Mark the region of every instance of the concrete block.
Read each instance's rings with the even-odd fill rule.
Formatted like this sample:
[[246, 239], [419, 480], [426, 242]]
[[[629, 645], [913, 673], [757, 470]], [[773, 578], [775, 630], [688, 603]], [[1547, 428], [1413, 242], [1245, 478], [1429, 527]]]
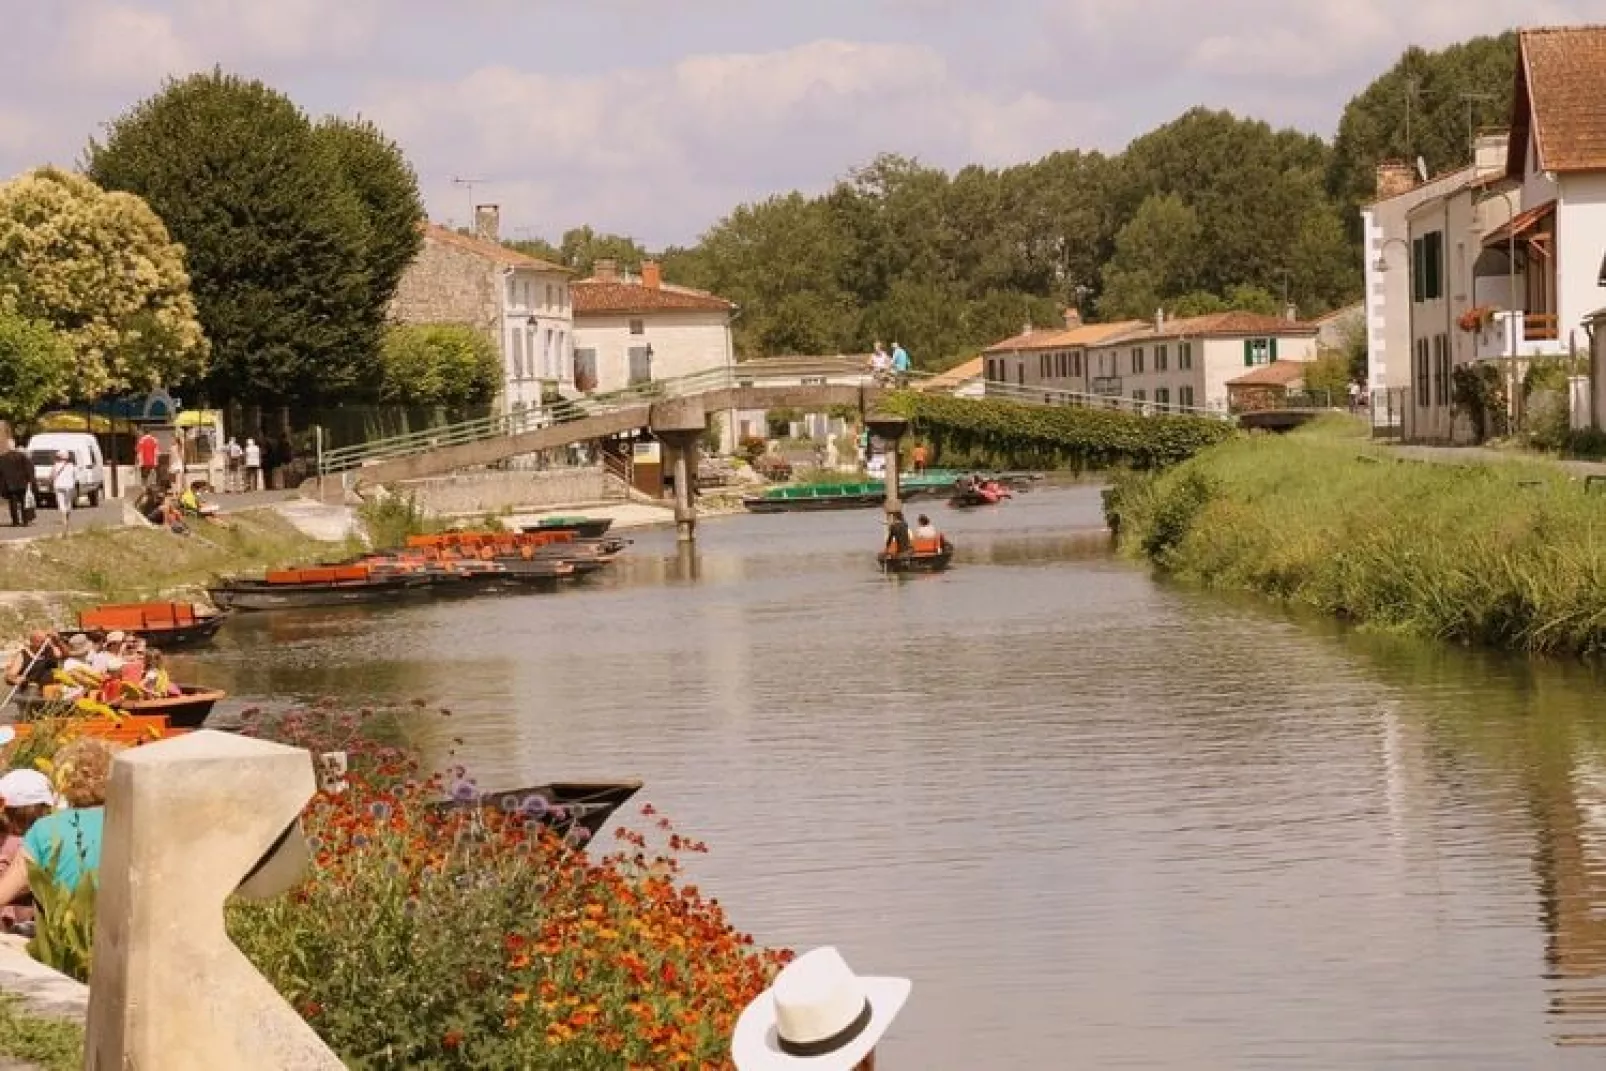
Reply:
[[118, 754], [109, 783], [88, 1017], [86, 1070], [97, 1071], [307, 1071], [343, 1068], [342, 1063], [225, 935], [223, 904], [296, 820], [315, 787], [314, 765], [307, 751], [217, 731], [200, 731]]
[[650, 428], [656, 433], [676, 432], [680, 431], [702, 433], [707, 424], [707, 414], [703, 398], [699, 396], [666, 399], [652, 405], [650, 415]]

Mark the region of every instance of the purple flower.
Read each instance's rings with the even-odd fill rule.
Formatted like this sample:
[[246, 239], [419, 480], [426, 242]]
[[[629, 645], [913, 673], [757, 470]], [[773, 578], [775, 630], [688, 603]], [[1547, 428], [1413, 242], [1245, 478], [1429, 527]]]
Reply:
[[549, 819], [554, 822], [560, 822], [567, 821], [569, 817], [569, 811], [567, 807], [560, 805], [550, 806], [546, 814]]
[[357, 848], [363, 848], [368, 846], [370, 842], [369, 836], [363, 834], [355, 834], [352, 839], [353, 846]]
[[527, 816], [543, 816], [550, 810], [550, 805], [547, 799], [541, 795], [533, 793], [524, 797], [520, 804], [521, 809]]
[[500, 809], [505, 813], [512, 813], [516, 811], [520, 808], [520, 802], [517, 797], [510, 795], [503, 797], [500, 801]]
[[451, 791], [452, 799], [457, 802], [464, 803], [476, 802], [479, 798], [479, 792], [471, 781], [457, 781]]
[[376, 801], [371, 804], [369, 809], [371, 816], [377, 820], [382, 821], [389, 819], [392, 813], [392, 809], [388, 803], [384, 801]]
[[591, 837], [591, 833], [589, 829], [584, 826], [576, 825], [568, 830], [565, 835], [565, 839], [570, 845], [577, 846], [585, 844]]

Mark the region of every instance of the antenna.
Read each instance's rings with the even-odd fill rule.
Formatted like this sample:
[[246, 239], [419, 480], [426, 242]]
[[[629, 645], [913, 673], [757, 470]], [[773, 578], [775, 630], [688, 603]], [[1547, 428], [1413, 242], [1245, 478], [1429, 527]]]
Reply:
[[454, 176], [451, 181], [455, 186], [466, 187], [470, 200], [469, 227], [473, 228], [476, 216], [475, 211], [476, 205], [474, 195], [474, 188], [478, 185], [489, 185], [489, 180], [481, 178], [463, 178]]
[[1476, 152], [1476, 137], [1474, 121], [1474, 102], [1478, 102], [1496, 99], [1496, 94], [1483, 92], [1466, 91], [1461, 93], [1460, 96], [1466, 107], [1468, 144], [1469, 150], [1475, 158]]

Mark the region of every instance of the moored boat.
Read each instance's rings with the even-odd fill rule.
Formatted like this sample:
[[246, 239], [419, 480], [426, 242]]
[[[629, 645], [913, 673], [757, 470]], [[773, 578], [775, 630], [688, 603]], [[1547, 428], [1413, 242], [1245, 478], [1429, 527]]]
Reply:
[[521, 533], [532, 534], [555, 532], [570, 532], [578, 538], [594, 539], [602, 537], [610, 528], [613, 522], [612, 518], [594, 518], [583, 516], [553, 516], [542, 518], [535, 524], [521, 527]]
[[[127, 697], [105, 701], [105, 705], [123, 715], [161, 716], [166, 718], [166, 724], [175, 728], [194, 728], [202, 725], [219, 701], [228, 696], [223, 690], [181, 685], [179, 696], [148, 698]], [[57, 697], [18, 694], [13, 699], [18, 721], [28, 721], [72, 708], [72, 701]]]
[[223, 608], [249, 611], [346, 605], [392, 601], [427, 592], [430, 581], [422, 576], [374, 571], [365, 566], [335, 566], [305, 569], [269, 571], [262, 579], [238, 578], [227, 579], [208, 589], [213, 601]]
[[472, 786], [460, 785], [451, 797], [439, 803], [442, 808], [476, 808], [536, 822], [564, 833], [577, 828], [585, 830], [584, 839], [588, 840], [600, 833], [611, 816], [641, 789], [644, 783], [638, 780], [612, 782], [556, 782], [538, 786], [479, 794]]
[[141, 638], [160, 649], [171, 649], [196, 645], [210, 641], [231, 615], [225, 610], [198, 614], [194, 605], [178, 602], [150, 602], [146, 603], [101, 605], [81, 612], [79, 616], [79, 631], [98, 642], [107, 634], [116, 631]]

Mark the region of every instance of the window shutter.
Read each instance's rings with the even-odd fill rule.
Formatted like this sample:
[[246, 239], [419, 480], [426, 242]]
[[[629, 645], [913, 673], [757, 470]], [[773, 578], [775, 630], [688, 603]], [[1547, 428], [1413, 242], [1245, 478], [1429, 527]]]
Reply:
[[1243, 343], [1244, 357], [1244, 365], [1247, 367], [1252, 367], [1254, 362], [1253, 357], [1253, 340], [1246, 338]]
[[1415, 239], [1412, 243], [1412, 293], [1413, 301], [1420, 303], [1424, 300], [1425, 286], [1425, 244], [1422, 239]]
[[1278, 339], [1274, 335], [1269, 341], [1269, 358], [1271, 362], [1275, 362], [1278, 358]]

